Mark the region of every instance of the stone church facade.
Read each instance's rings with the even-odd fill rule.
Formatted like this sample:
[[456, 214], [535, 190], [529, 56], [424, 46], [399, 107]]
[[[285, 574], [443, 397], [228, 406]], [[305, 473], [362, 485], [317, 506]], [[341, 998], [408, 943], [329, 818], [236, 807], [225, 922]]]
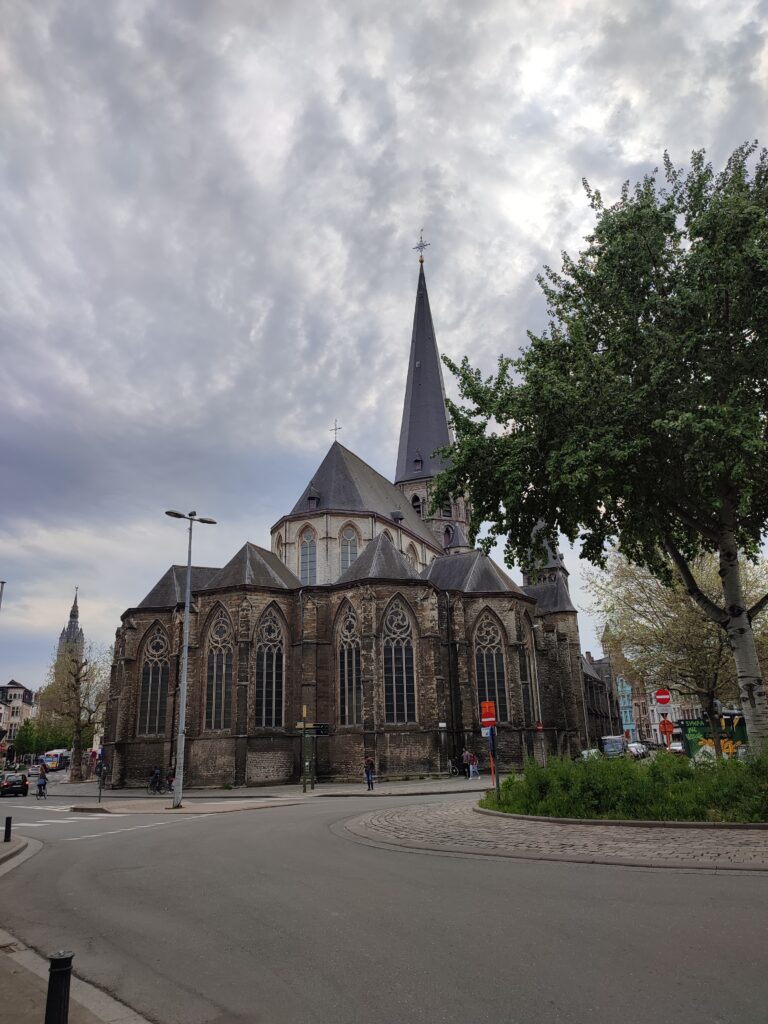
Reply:
[[[568, 593], [567, 572], [558, 554], [518, 587], [493, 561], [467, 544], [469, 510], [461, 497], [440, 510], [430, 510], [429, 485], [443, 466], [435, 452], [451, 442], [441, 370], [422, 262], [420, 267], [396, 477], [393, 484], [336, 440], [291, 511], [274, 523], [269, 549], [246, 543], [223, 568], [193, 567], [188, 666], [185, 777], [188, 785], [255, 785], [296, 780], [301, 773], [301, 735], [297, 727], [306, 706], [308, 721], [328, 724], [328, 734], [313, 741], [319, 778], [359, 777], [365, 757], [372, 756], [382, 777], [442, 772], [466, 744], [487, 761], [487, 745], [480, 733], [479, 702], [494, 699], [498, 716], [498, 756], [503, 769], [519, 766], [525, 757], [578, 751], [585, 741], [585, 708], [577, 616]], [[116, 635], [104, 744], [113, 786], [144, 785], [154, 765], [174, 769], [186, 566], [171, 566], [142, 601], [124, 613]]]

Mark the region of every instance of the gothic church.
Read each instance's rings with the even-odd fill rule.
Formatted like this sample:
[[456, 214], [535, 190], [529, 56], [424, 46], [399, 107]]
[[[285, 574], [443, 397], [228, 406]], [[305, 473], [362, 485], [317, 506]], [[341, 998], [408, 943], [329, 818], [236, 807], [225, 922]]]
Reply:
[[[301, 741], [297, 723], [306, 704], [309, 721], [329, 724], [328, 735], [316, 738], [316, 769], [320, 779], [360, 776], [365, 757], [373, 757], [380, 777], [439, 773], [467, 744], [485, 761], [479, 718], [480, 701], [493, 700], [497, 707], [499, 759], [503, 768], [518, 767], [526, 756], [579, 751], [587, 732], [577, 616], [568, 592], [567, 572], [558, 554], [519, 587], [492, 560], [468, 544], [469, 511], [463, 498], [432, 512], [429, 485], [442, 467], [434, 452], [452, 440], [422, 258], [420, 264], [400, 441], [394, 484], [335, 440], [293, 508], [273, 525], [269, 550], [247, 542], [223, 568], [193, 567], [188, 663], [185, 777], [188, 785], [256, 785], [297, 780], [301, 769]], [[144, 785], [153, 765], [174, 768], [186, 566], [172, 565], [138, 605], [125, 611], [117, 631], [104, 741], [113, 786]]]

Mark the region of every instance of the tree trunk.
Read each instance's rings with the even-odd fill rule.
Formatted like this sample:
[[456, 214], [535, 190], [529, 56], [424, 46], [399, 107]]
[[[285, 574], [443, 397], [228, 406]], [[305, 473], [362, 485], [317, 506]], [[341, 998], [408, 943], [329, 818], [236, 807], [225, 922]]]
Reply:
[[76, 720], [73, 724], [72, 761], [70, 775], [70, 780], [74, 782], [78, 782], [82, 781], [82, 723]]
[[720, 737], [720, 717], [716, 712], [711, 702], [707, 709], [707, 715], [712, 733], [714, 745], [715, 755], [717, 759], [722, 759], [722, 749]]
[[744, 715], [750, 750], [757, 752], [764, 748], [768, 739], [768, 705], [761, 675], [754, 635], [745, 604], [736, 542], [732, 531], [723, 528], [719, 545], [720, 569], [727, 620], [724, 625], [735, 660], [741, 707]]

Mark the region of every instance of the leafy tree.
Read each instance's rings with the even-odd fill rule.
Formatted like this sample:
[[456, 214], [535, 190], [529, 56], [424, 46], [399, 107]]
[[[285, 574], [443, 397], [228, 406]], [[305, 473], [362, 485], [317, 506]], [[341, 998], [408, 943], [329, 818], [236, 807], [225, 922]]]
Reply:
[[67, 649], [58, 654], [49, 671], [49, 681], [39, 696], [42, 720], [48, 724], [51, 731], [64, 727], [72, 736], [72, 760], [71, 777], [74, 782], [82, 779], [82, 752], [85, 744], [91, 741], [94, 729], [103, 712], [107, 694], [110, 656], [107, 652], [98, 651], [90, 645], [85, 650]]
[[33, 720], [29, 719], [22, 723], [17, 732], [14, 741], [14, 745], [17, 755], [24, 756], [28, 754], [33, 754], [37, 752], [37, 738], [35, 724]]
[[[587, 578], [587, 587], [604, 630], [604, 647], [623, 660], [633, 675], [641, 679], [646, 692], [664, 685], [698, 700], [709, 720], [717, 753], [720, 757], [718, 702], [731, 702], [738, 694], [734, 663], [725, 632], [691, 601], [682, 583], [671, 575], [672, 583], [666, 586], [645, 567], [633, 564], [615, 551], [608, 556], [606, 572], [592, 571]], [[707, 595], [717, 594], [720, 587], [718, 559], [712, 554], [699, 557], [691, 567]], [[768, 563], [762, 561], [756, 565], [747, 563], [744, 574], [745, 593], [749, 601], [768, 589]], [[764, 616], [758, 623], [756, 634], [761, 665], [768, 654], [768, 620]]]
[[[565, 254], [560, 274], [547, 267], [540, 281], [548, 303], [549, 327], [515, 360], [501, 357], [497, 375], [486, 380], [465, 358], [461, 366], [445, 361], [458, 377], [463, 406], [449, 403], [457, 442], [446, 451], [453, 463], [435, 486], [434, 501], [466, 492], [471, 500], [473, 535], [485, 521], [491, 524], [486, 546], [504, 536], [506, 559], [528, 565], [542, 555], [545, 538], [554, 548], [558, 530], [582, 543], [582, 557], [603, 565], [608, 544], [618, 542], [625, 557], [670, 583], [670, 564], [702, 611], [725, 632], [734, 656], [740, 696], [752, 744], [759, 748], [768, 738], [768, 708], [751, 625], [768, 603], [767, 593], [748, 606], [743, 587], [743, 561], [757, 554], [768, 522], [768, 153], [753, 144], [737, 148], [719, 174], [695, 151], [687, 173], [675, 168], [665, 153], [665, 185], [652, 174], [633, 187], [624, 185], [619, 201], [610, 207], [585, 183], [597, 224], [577, 259]], [[721, 586], [717, 601], [704, 592], [694, 573], [695, 559], [708, 551], [718, 555]]]

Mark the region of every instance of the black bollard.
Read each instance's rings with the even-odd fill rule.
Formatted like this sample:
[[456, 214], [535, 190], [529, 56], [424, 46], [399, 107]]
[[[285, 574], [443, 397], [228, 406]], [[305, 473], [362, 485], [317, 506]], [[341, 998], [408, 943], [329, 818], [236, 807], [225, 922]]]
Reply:
[[72, 967], [73, 953], [66, 951], [60, 951], [50, 956], [49, 980], [44, 1024], [68, 1024], [69, 1010], [70, 982]]
[[10, 843], [11, 839], [12, 817], [6, 815], [5, 822], [4, 842]]

